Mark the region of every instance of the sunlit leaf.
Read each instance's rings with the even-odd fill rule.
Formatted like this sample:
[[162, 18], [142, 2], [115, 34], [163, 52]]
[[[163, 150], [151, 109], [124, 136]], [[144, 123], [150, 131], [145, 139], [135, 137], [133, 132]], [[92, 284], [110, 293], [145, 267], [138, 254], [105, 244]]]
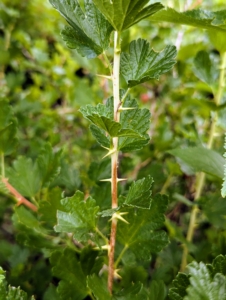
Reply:
[[150, 1], [146, 0], [129, 0], [125, 1], [117, 0], [93, 0], [94, 3], [106, 18], [112, 25], [116, 31], [122, 31], [128, 28], [137, 23], [141, 20], [150, 16], [154, 14], [163, 8], [163, 5], [158, 2], [147, 6], [145, 6]]
[[139, 39], [130, 43], [129, 54], [123, 52], [121, 58], [121, 72], [123, 76], [127, 82], [129, 87], [132, 87], [143, 82], [147, 81], [151, 79], [159, 79], [159, 76], [169, 71], [173, 66], [176, 62], [175, 59], [177, 51], [175, 46], [167, 46], [164, 50], [160, 52], [156, 52], [152, 49], [147, 41], [142, 39]]
[[72, 27], [66, 26], [62, 33], [63, 38], [69, 47], [77, 50], [81, 55], [89, 58], [93, 58], [101, 54], [109, 45], [111, 31], [114, 30], [110, 24], [96, 8], [91, 0], [84, 0], [85, 11], [83, 11], [78, 0], [50, 0], [50, 2], [61, 14], [67, 21]]

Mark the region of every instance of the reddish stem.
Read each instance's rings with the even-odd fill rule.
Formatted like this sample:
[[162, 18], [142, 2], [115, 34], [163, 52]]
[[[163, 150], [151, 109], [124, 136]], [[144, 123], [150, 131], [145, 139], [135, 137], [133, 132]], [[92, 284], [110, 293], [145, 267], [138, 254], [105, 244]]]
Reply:
[[33, 211], [36, 212], [38, 210], [37, 207], [25, 198], [9, 183], [7, 178], [2, 178], [2, 181], [5, 185], [11, 194], [14, 196], [18, 203], [17, 204], [18, 206], [22, 204], [23, 204], [29, 208]]

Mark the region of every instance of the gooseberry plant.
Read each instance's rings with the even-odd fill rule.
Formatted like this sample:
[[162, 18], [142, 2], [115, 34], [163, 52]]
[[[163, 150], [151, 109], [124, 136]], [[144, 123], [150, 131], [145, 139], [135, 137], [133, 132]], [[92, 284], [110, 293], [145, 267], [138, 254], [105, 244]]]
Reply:
[[[58, 211], [58, 223], [55, 229], [59, 232], [73, 232], [75, 238], [80, 242], [86, 242], [92, 240], [96, 247], [108, 251], [108, 290], [106, 296], [112, 295], [114, 279], [120, 276], [117, 271], [122, 268], [123, 261], [129, 251], [135, 260], [149, 260], [151, 252], [159, 251], [167, 244], [168, 240], [165, 232], [160, 230], [164, 220], [164, 212], [167, 206], [166, 196], [158, 195], [151, 199], [151, 186], [153, 181], [151, 177], [144, 178], [133, 183], [126, 196], [119, 196], [118, 189], [118, 183], [127, 179], [118, 176], [119, 152], [127, 152], [142, 149], [149, 141], [148, 131], [150, 119], [150, 112], [146, 109], [140, 109], [136, 100], [131, 98], [129, 93], [131, 88], [150, 79], [158, 79], [160, 75], [170, 70], [175, 63], [176, 51], [175, 46], [168, 46], [161, 52], [155, 52], [151, 47], [148, 41], [140, 39], [131, 42], [129, 46], [129, 53], [121, 51], [121, 33], [143, 19], [150, 16], [164, 7], [159, 3], [146, 6], [147, 1], [104, 2], [98, 1], [84, 1], [84, 12], [81, 8], [78, 1], [60, 1], [50, 0], [51, 4], [63, 15], [70, 25], [62, 31], [62, 35], [68, 46], [77, 50], [80, 55], [92, 58], [102, 54], [108, 67], [109, 75], [100, 75], [112, 81], [113, 97], [108, 98], [105, 104], [101, 103], [96, 106], [88, 105], [80, 109], [83, 116], [91, 122], [90, 129], [97, 142], [107, 150], [104, 158], [111, 157], [111, 177], [101, 180], [111, 182], [111, 207], [105, 211], [96, 205], [95, 200], [90, 197], [84, 200], [84, 195], [78, 191], [73, 198], [67, 199], [66, 211]], [[98, 225], [98, 217], [111, 222], [110, 235]], [[112, 30], [113, 32], [113, 62], [109, 57], [106, 50], [110, 47]], [[88, 279], [88, 285], [91, 289], [99, 278], [94, 275]], [[127, 85], [127, 90], [120, 89], [120, 73], [124, 78]], [[73, 213], [68, 209], [73, 206]], [[94, 292], [97, 298], [99, 292]], [[136, 290], [141, 288], [131, 287]]]
[[[5, 156], [12, 154], [18, 142], [17, 136], [17, 122], [7, 101], [1, 99], [0, 122], [0, 131], [1, 177], [0, 191], [5, 195], [11, 194], [19, 202], [12, 220], [26, 244], [32, 246], [33, 240], [41, 248], [48, 249], [53, 275], [59, 280], [57, 291], [49, 289], [45, 299], [104, 299], [140, 299], [163, 300], [168, 296], [163, 281], [152, 281], [150, 286], [146, 286], [141, 282], [142, 272], [138, 273], [139, 265], [149, 264], [152, 256], [161, 251], [168, 243], [167, 232], [163, 230], [168, 199], [163, 193], [152, 195], [153, 177], [148, 176], [133, 182], [128, 189], [124, 190], [122, 184], [130, 178], [121, 178], [119, 170], [124, 157], [127, 153], [140, 150], [149, 144], [150, 138], [148, 134], [151, 118], [150, 111], [146, 108], [140, 108], [139, 102], [132, 97], [133, 88], [150, 80], [158, 80], [161, 75], [171, 70], [176, 62], [177, 51], [175, 46], [169, 45], [159, 52], [153, 50], [150, 41], [139, 38], [130, 42], [127, 48], [122, 49], [124, 32], [142, 20], [147, 18], [154, 22], [162, 21], [196, 26], [209, 30], [212, 36], [216, 34], [219, 41], [222, 63], [219, 78], [219, 86], [214, 85], [217, 73], [207, 53], [200, 50], [195, 59], [196, 75], [201, 80], [213, 87], [216, 103], [219, 107], [223, 91], [223, 83], [225, 75], [225, 46], [221, 41], [226, 29], [219, 26], [224, 18], [224, 13], [204, 13], [200, 11], [181, 13], [163, 7], [162, 3], [148, 4], [149, 0], [105, 0], [50, 0], [51, 5], [65, 18], [69, 25], [62, 30], [61, 34], [68, 47], [76, 50], [78, 54], [89, 59], [99, 58], [106, 67], [106, 73], [97, 75], [109, 81], [112, 88], [112, 95], [95, 106], [87, 105], [81, 107], [80, 111], [84, 118], [90, 122], [90, 132], [99, 145], [105, 150], [102, 167], [105, 169], [100, 179], [106, 186], [110, 184], [110, 203], [104, 189], [94, 196], [77, 190], [72, 197], [61, 196], [59, 190], [47, 191], [57, 178], [60, 186], [61, 151], [53, 152], [51, 145], [47, 143], [34, 161], [26, 157], [19, 157], [13, 164], [12, 168], [5, 169]], [[225, 299], [226, 289], [226, 258], [221, 254], [210, 265], [194, 262], [188, 266], [187, 273], [179, 273], [173, 282], [168, 297], [173, 300]], [[222, 178], [222, 158], [211, 149], [213, 142], [218, 114], [215, 110], [207, 149], [203, 147], [170, 150], [169, 152], [197, 170]], [[197, 201], [202, 193], [205, 177], [203, 173], [198, 178], [194, 205], [186, 199], [182, 200], [192, 207], [191, 219], [181, 264], [181, 271], [187, 266], [188, 247], [193, 237], [198, 208]], [[0, 269], [0, 299], [28, 299], [26, 293], [19, 288], [7, 287], [4, 270]], [[222, 197], [226, 194], [225, 181], [222, 188]], [[214, 162], [212, 165], [205, 162], [208, 158]], [[49, 234], [54, 225], [55, 234]], [[94, 176], [98, 177], [98, 172], [92, 171]], [[134, 269], [136, 274], [132, 274], [131, 265]], [[110, 173], [107, 169], [110, 161]]]

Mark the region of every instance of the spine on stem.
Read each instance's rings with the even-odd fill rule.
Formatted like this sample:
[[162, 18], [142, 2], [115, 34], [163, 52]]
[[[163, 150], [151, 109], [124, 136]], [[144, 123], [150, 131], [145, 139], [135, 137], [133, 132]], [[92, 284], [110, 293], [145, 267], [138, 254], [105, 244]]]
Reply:
[[[119, 85], [119, 81], [120, 59], [120, 51], [121, 53], [120, 44], [120, 36], [119, 32], [115, 31], [114, 36], [114, 53], [113, 72], [112, 76], [113, 82], [113, 87], [114, 109], [114, 121], [119, 122], [120, 120], [120, 113], [119, 108], [120, 104]], [[118, 178], [117, 174], [118, 162], [118, 137], [114, 137], [112, 141], [113, 145], [114, 152], [111, 156], [111, 189], [112, 207], [113, 209], [118, 207], [118, 197], [117, 186]], [[114, 276], [114, 262], [115, 244], [116, 240], [117, 222], [117, 218], [112, 217], [111, 230], [110, 240], [109, 255], [109, 260], [108, 283], [108, 288], [110, 293], [112, 293], [113, 284]]]

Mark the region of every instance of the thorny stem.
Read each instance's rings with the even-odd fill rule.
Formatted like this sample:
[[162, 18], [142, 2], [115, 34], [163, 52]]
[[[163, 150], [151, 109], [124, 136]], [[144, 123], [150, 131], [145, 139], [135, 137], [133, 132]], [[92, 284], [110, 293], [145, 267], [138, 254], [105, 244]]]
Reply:
[[[113, 86], [114, 108], [114, 121], [119, 122], [120, 118], [119, 106], [120, 106], [119, 82], [120, 58], [120, 54], [121, 50], [120, 45], [120, 33], [115, 30], [114, 37], [114, 52], [113, 75], [112, 77], [113, 81]], [[112, 205], [112, 209], [117, 208], [118, 204], [117, 187], [117, 182], [118, 152], [117, 150], [118, 146], [118, 137], [113, 137], [113, 147], [115, 151], [111, 156], [111, 183]], [[108, 278], [108, 288], [111, 295], [112, 293], [113, 284], [114, 276], [114, 257], [116, 237], [117, 225], [117, 218], [112, 218], [111, 229], [109, 255]]]
[[24, 204], [26, 206], [31, 209], [31, 210], [36, 212], [37, 211], [37, 207], [25, 198], [10, 184], [6, 178], [2, 178], [2, 182], [4, 183], [6, 187], [13, 196], [14, 196], [18, 203], [18, 205]]
[[[221, 61], [220, 72], [218, 90], [215, 96], [215, 103], [218, 107], [220, 105], [223, 92], [225, 84], [224, 85], [226, 66], [226, 53], [225, 51], [222, 55]], [[196, 221], [197, 215], [199, 210], [197, 205], [194, 205], [191, 212], [190, 220], [187, 234], [186, 239], [188, 243], [192, 242], [195, 229], [196, 225]], [[213, 144], [214, 139], [216, 132], [216, 127], [218, 119], [218, 111], [214, 112], [213, 120], [211, 126], [209, 140], [208, 138], [207, 148], [211, 149]], [[196, 201], [199, 199], [202, 193], [205, 182], [205, 173], [200, 173], [199, 178], [198, 176], [196, 191], [194, 199]], [[188, 249], [187, 245], [184, 245], [183, 253], [182, 255], [181, 270], [182, 272], [185, 268], [187, 264]]]

